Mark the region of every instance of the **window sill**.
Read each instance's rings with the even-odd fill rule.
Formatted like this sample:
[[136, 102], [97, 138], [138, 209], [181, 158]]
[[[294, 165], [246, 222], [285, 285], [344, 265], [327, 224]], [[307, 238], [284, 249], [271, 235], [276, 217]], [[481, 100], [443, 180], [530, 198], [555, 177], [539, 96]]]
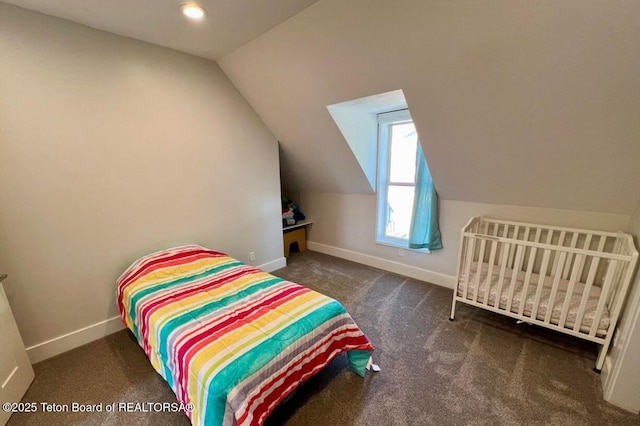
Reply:
[[407, 243], [398, 241], [390, 240], [376, 240], [375, 244], [401, 249], [412, 252], [427, 254], [431, 254], [431, 250], [427, 249], [414, 249], [407, 247]]

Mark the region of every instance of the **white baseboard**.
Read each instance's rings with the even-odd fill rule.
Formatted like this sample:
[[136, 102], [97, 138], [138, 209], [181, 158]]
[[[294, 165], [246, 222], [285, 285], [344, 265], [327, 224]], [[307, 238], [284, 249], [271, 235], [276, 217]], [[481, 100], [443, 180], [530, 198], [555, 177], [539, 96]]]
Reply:
[[[32, 364], [52, 357], [93, 341], [123, 329], [124, 327], [119, 316], [111, 318], [66, 334], [29, 347], [27, 351], [30, 360]], [[286, 266], [286, 258], [283, 257], [257, 267], [267, 272], [271, 272]]]
[[261, 265], [257, 266], [258, 268], [270, 273], [276, 270], [286, 267], [286, 260], [285, 256], [275, 260]]
[[[26, 348], [32, 364], [52, 357], [88, 343], [118, 331], [124, 328], [119, 316], [111, 318], [46, 341]], [[384, 259], [322, 244], [308, 241], [307, 246], [311, 250], [356, 262], [420, 280], [450, 288], [454, 288], [455, 282], [455, 277], [442, 274]], [[267, 272], [271, 272], [286, 266], [286, 258], [282, 257], [257, 267]]]
[[80, 329], [29, 347], [27, 350], [28, 355], [32, 364], [52, 357], [88, 343], [123, 329], [124, 327], [119, 316], [117, 316]]
[[307, 241], [307, 247], [311, 250], [374, 267], [390, 272], [427, 282], [452, 289], [455, 287], [456, 281], [455, 277], [389, 260], [344, 249], [315, 242], [311, 241]]

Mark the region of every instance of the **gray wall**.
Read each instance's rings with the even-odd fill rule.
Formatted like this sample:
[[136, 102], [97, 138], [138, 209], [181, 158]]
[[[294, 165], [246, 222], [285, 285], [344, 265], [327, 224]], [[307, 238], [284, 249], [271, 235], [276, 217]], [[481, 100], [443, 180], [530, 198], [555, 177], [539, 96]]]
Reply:
[[282, 258], [277, 141], [215, 63], [13, 7], [0, 3], [0, 272], [8, 273], [7, 292], [26, 346], [30, 346], [116, 316], [115, 279], [133, 260], [151, 251], [186, 243], [199, 243], [247, 261], [249, 251], [256, 251], [256, 266]]
[[352, 194], [372, 193], [369, 183], [326, 107], [337, 103], [402, 89], [417, 128], [436, 187], [443, 199], [494, 204], [631, 214], [640, 200], [640, 142], [640, 84], [640, 57], [636, 43], [640, 38], [640, 2], [634, 0], [444, 1], [406, 0], [321, 0], [218, 62], [284, 147], [287, 184], [301, 191]]
[[402, 256], [398, 256], [398, 249], [375, 243], [376, 217], [376, 196], [360, 194], [335, 194], [303, 192], [300, 201], [303, 211], [314, 223], [309, 236], [311, 241], [392, 261], [446, 275], [455, 276], [461, 227], [472, 217], [481, 215], [502, 219], [592, 229], [616, 231], [626, 229], [630, 216], [617, 214], [526, 207], [441, 200], [440, 205], [440, 223], [444, 248], [429, 254], [405, 251]]

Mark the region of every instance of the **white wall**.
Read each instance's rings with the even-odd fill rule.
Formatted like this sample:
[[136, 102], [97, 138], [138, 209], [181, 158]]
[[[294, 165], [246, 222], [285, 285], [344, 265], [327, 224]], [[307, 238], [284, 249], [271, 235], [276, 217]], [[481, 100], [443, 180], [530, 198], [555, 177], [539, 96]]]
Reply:
[[185, 243], [200, 243], [248, 261], [248, 251], [256, 251], [256, 266], [283, 259], [279, 200], [278, 147], [271, 133], [215, 63], [24, 10], [0, 3], [0, 272], [8, 273], [7, 292], [26, 346], [30, 346], [116, 316], [115, 279], [135, 259], [151, 251]]
[[[632, 282], [623, 312], [603, 372], [603, 388], [605, 400], [636, 413], [640, 411], [640, 353], [640, 274], [637, 274]], [[627, 230], [633, 235], [637, 246], [640, 239], [640, 205], [631, 217]]]
[[444, 200], [440, 200], [440, 223], [444, 249], [427, 254], [406, 250], [403, 257], [398, 255], [398, 248], [375, 244], [376, 204], [376, 196], [361, 194], [338, 194], [302, 192], [300, 204], [307, 217], [315, 222], [309, 232], [309, 240], [313, 242], [400, 263], [444, 275], [455, 276], [457, 260], [460, 231], [463, 226], [471, 217], [481, 215], [503, 219], [545, 224], [614, 231], [625, 230], [630, 217], [626, 215], [566, 210], [537, 208]]

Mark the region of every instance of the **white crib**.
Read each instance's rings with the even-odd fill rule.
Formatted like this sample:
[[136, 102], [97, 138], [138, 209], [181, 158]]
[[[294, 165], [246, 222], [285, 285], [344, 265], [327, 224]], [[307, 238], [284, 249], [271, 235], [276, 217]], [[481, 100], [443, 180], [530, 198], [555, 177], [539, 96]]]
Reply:
[[457, 287], [454, 291], [450, 320], [454, 320], [456, 302], [462, 302], [594, 342], [602, 345], [594, 370], [600, 373], [639, 256], [631, 236], [622, 232], [614, 233], [505, 221], [475, 216], [462, 229], [457, 272]]

